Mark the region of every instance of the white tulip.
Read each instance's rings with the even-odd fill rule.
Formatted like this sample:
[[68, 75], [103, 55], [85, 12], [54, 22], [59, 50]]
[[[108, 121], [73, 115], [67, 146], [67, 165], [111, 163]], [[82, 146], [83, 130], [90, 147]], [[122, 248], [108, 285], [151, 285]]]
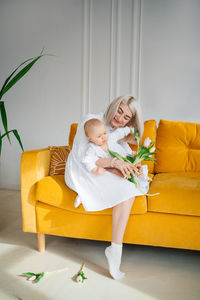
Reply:
[[148, 137], [147, 137], [144, 142], [144, 147], [147, 147], [145, 148], [149, 147], [149, 146], [151, 143], [152, 142], [150, 138]]
[[138, 153], [136, 151], [132, 151], [132, 155], [134, 156]]
[[82, 283], [83, 281], [83, 279], [81, 275], [79, 275], [76, 277], [76, 281], [79, 283]]
[[132, 134], [134, 134], [135, 130], [136, 129], [132, 128], [130, 129]]
[[150, 149], [150, 153], [154, 152], [156, 148], [154, 147]]
[[36, 278], [36, 276], [34, 275], [30, 277], [29, 276], [28, 281], [34, 281]]

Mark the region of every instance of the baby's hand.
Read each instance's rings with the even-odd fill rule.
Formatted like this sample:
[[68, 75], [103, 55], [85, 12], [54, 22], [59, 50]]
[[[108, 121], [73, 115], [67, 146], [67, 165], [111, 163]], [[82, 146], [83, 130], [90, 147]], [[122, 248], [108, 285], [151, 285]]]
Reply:
[[97, 174], [100, 175], [104, 174], [106, 170], [104, 168], [100, 167], [98, 167]]
[[90, 171], [98, 175], [103, 175], [101, 174], [105, 173], [106, 170], [104, 168], [100, 167], [96, 167]]

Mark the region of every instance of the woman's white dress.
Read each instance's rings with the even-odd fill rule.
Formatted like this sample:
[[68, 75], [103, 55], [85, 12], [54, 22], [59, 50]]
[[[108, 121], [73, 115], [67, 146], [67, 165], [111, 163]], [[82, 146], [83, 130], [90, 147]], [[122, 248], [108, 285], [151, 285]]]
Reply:
[[[75, 203], [82, 203], [85, 210], [88, 211], [97, 211], [106, 209], [114, 206], [124, 201], [136, 196], [142, 195], [148, 193], [149, 185], [147, 178], [148, 172], [147, 165], [143, 166], [143, 170], [144, 176], [137, 177], [140, 189], [139, 191], [135, 185], [128, 180], [106, 171], [103, 175], [98, 175], [88, 171], [82, 161], [87, 150], [89, 143], [85, 135], [84, 128], [84, 123], [91, 118], [97, 118], [104, 122], [103, 118], [103, 114], [94, 115], [88, 114], [78, 126], [77, 132], [74, 140], [73, 147], [68, 157], [65, 172], [65, 181], [69, 188], [75, 191], [78, 195]], [[126, 142], [120, 144], [122, 150], [120, 154], [131, 154], [132, 151]], [[107, 126], [108, 135], [113, 129]]]

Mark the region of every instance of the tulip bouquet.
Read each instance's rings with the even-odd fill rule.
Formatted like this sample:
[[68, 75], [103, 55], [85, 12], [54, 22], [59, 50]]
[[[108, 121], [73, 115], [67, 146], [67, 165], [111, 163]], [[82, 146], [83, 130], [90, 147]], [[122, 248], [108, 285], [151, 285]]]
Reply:
[[[131, 156], [130, 154], [125, 156], [120, 155], [117, 153], [113, 151], [109, 150], [111, 157], [128, 162], [135, 166], [136, 165], [144, 161], [153, 161], [155, 164], [156, 158], [152, 157], [155, 153], [156, 155], [155, 148], [155, 143], [151, 141], [149, 137], [146, 138], [143, 144], [143, 146], [140, 142], [140, 138], [138, 129], [136, 127], [132, 129], [132, 135], [133, 133], [137, 142], [137, 151], [133, 151]], [[131, 175], [130, 173], [130, 178], [124, 177], [127, 179], [131, 182], [135, 184], [138, 190], [139, 189], [140, 190], [138, 182], [138, 177], [139, 173], [135, 170], [135, 176]], [[159, 194], [157, 193], [150, 196], [156, 195]], [[149, 177], [146, 179], [151, 180]], [[149, 194], [145, 194], [149, 196], [151, 195]]]

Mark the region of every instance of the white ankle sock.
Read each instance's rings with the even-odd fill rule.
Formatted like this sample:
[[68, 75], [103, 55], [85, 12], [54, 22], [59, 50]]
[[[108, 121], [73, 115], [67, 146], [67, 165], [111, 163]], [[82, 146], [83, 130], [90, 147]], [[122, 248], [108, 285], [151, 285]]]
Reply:
[[117, 244], [112, 242], [110, 246], [105, 249], [105, 254], [107, 258], [109, 267], [109, 269], [111, 276], [115, 279], [120, 279], [124, 277], [125, 273], [122, 273], [120, 270], [121, 259], [122, 253], [122, 244]]

